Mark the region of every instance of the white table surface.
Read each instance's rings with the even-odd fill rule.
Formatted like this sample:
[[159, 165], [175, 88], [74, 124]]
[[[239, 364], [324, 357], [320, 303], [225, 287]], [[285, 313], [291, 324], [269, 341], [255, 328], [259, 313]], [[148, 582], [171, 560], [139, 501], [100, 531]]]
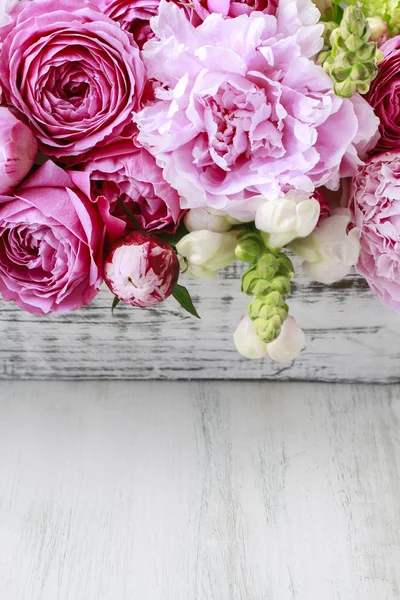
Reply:
[[398, 600], [400, 596], [400, 435], [400, 387], [295, 383], [163, 383], [133, 382], [1, 382], [0, 389], [0, 598], [4, 600]]

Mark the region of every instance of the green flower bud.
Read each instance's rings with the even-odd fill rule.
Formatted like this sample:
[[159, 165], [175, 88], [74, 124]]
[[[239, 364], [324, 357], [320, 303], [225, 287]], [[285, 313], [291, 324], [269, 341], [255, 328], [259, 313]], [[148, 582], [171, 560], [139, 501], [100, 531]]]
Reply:
[[273, 279], [279, 268], [279, 264], [277, 258], [272, 254], [264, 254], [258, 261], [257, 270], [261, 278], [271, 281]]
[[258, 233], [254, 232], [245, 231], [238, 235], [238, 243], [235, 250], [236, 257], [243, 262], [252, 262], [256, 259], [260, 252], [262, 247], [262, 242]]
[[269, 343], [275, 340], [279, 336], [282, 326], [281, 318], [277, 315], [267, 320], [260, 318], [258, 318], [253, 321], [254, 328], [258, 336], [265, 342]]
[[291, 288], [290, 282], [289, 281], [286, 277], [282, 276], [276, 276], [272, 281], [270, 286], [271, 290], [276, 291], [277, 291], [283, 295], [287, 295], [290, 294]]

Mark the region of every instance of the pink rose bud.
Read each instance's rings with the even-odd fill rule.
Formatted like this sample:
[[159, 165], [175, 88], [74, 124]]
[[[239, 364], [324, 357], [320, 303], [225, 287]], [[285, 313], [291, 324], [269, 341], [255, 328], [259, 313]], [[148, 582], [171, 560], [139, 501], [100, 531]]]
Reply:
[[33, 165], [37, 151], [37, 143], [35, 138], [29, 127], [15, 117], [13, 113], [6, 107], [0, 107], [0, 147], [1, 151], [0, 168], [0, 194], [4, 195], [10, 193], [25, 177], [29, 172]]
[[105, 261], [104, 272], [104, 277], [107, 284], [116, 297], [130, 305], [144, 308], [156, 305], [171, 295], [179, 277], [179, 262], [175, 251], [165, 242], [153, 236], [148, 235], [141, 232], [135, 231], [126, 236], [113, 245]]

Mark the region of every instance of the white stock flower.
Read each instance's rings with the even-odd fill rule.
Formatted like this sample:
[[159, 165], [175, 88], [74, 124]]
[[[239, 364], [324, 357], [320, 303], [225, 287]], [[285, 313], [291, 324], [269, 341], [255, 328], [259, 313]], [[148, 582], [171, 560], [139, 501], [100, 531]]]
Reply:
[[267, 344], [267, 351], [271, 359], [277, 362], [288, 362], [294, 360], [299, 355], [305, 344], [305, 334], [298, 326], [294, 317], [289, 315], [283, 324], [281, 332], [277, 339], [272, 342]]
[[253, 323], [248, 315], [244, 315], [241, 319], [234, 334], [234, 341], [237, 351], [243, 356], [249, 359], [259, 359], [264, 357], [267, 353], [267, 345], [257, 334], [254, 328]]
[[269, 244], [273, 247], [282, 247], [298, 237], [306, 237], [313, 231], [317, 224], [320, 213], [320, 204], [315, 198], [311, 198], [307, 196], [299, 196], [288, 195], [271, 200], [267, 200], [258, 207], [256, 214], [255, 222], [256, 228], [269, 234]]
[[229, 231], [232, 227], [232, 226], [236, 221], [223, 212], [204, 207], [205, 208], [195, 208], [190, 210], [184, 217], [184, 223], [189, 232], [200, 230], [206, 230], [221, 233]]
[[348, 226], [350, 222], [350, 213], [348, 209], [338, 208], [332, 212], [332, 215], [323, 220], [319, 226], [306, 238], [294, 241], [290, 246], [293, 251], [304, 259], [303, 270], [306, 275], [314, 280], [327, 284], [331, 284], [345, 277], [358, 260], [360, 250], [359, 231], [355, 228], [348, 232]]
[[237, 232], [231, 232], [219, 233], [206, 230], [199, 230], [191, 232], [182, 238], [178, 243], [176, 247], [178, 254], [186, 260], [187, 264], [187, 272], [189, 276], [197, 279], [214, 277], [220, 269], [236, 262], [235, 250], [237, 243]]

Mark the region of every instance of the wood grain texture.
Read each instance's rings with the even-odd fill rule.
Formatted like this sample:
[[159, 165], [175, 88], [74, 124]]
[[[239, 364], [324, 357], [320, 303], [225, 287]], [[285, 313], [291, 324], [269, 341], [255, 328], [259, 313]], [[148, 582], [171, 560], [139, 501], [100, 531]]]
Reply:
[[232, 335], [241, 316], [246, 310], [248, 300], [240, 291], [240, 268], [236, 266], [226, 270], [223, 277], [215, 282], [187, 282], [202, 318], [201, 322], [188, 315], [172, 300], [148, 311], [119, 305], [113, 316], [110, 309], [112, 298], [107, 290], [102, 291], [92, 305], [75, 313], [39, 318], [20, 311], [11, 304], [2, 303], [0, 311], [1, 352], [0, 379], [233, 379], [285, 379], [400, 382], [400, 316], [382, 307], [361, 278], [351, 277], [329, 288], [298, 277], [290, 302], [291, 311], [307, 334], [307, 348], [295, 362], [285, 365], [275, 364], [268, 360], [250, 361], [240, 357], [233, 346]]
[[296, 383], [48, 382], [3, 382], [0, 388], [0, 598], [6, 600], [365, 600], [397, 600], [400, 596], [400, 506], [400, 387]]

